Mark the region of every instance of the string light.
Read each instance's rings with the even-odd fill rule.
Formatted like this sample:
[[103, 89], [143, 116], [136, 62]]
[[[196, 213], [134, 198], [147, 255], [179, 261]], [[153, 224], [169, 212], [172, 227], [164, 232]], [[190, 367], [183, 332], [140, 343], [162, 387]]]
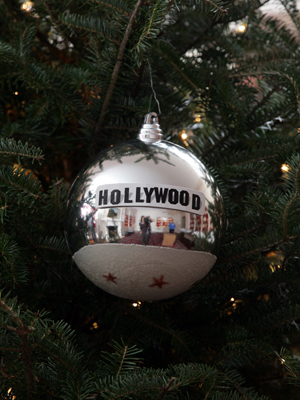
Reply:
[[246, 23], [243, 23], [239, 25], [237, 29], [239, 31], [237, 32], [241, 34], [244, 33], [246, 31], [247, 25]]
[[284, 163], [281, 167], [282, 172], [288, 172], [290, 169], [289, 165], [285, 164]]
[[277, 270], [281, 268], [281, 265], [277, 264], [279, 265], [272, 265], [271, 263], [270, 267], [270, 271], [271, 269], [272, 273], [276, 272]]
[[181, 134], [181, 138], [184, 140], [185, 140], [189, 137], [188, 136], [185, 131], [184, 129]]
[[29, 1], [26, 1], [22, 3], [21, 8], [23, 10], [27, 12], [30, 12], [32, 10], [33, 6], [33, 2]]
[[[8, 389], [7, 394], [7, 395], [11, 396], [12, 395], [11, 390], [12, 392], [12, 387]], [[16, 398], [16, 397], [14, 394], [11, 398], [11, 400], [15, 400]]]
[[269, 252], [266, 256], [267, 262], [269, 263], [269, 267], [272, 273], [276, 272], [277, 271], [282, 268], [282, 265], [284, 258], [281, 252], [276, 251], [274, 252]]
[[141, 302], [139, 301], [137, 302], [132, 303], [132, 306], [136, 308], [140, 308], [141, 304]]
[[232, 302], [236, 301], [235, 300], [233, 297], [229, 300]]
[[199, 115], [195, 115], [194, 123], [195, 122], [196, 123], [200, 123], [201, 121], [201, 116]]
[[19, 94], [17, 90], [15, 93], [14, 91], [14, 95], [18, 95]]
[[91, 330], [100, 328], [99, 327], [97, 323], [98, 322], [94, 322], [90, 328], [89, 329]]

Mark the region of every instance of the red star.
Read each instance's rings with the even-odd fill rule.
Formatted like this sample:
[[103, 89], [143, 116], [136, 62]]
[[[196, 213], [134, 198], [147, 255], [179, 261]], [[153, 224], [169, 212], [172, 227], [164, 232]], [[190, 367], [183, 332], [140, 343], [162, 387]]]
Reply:
[[154, 283], [148, 286], [151, 287], [158, 286], [161, 290], [162, 286], [162, 285], [169, 284], [169, 282], [167, 282], [163, 281], [163, 274], [162, 276], [161, 274], [160, 279], [156, 279], [158, 278], [153, 277]]
[[116, 280], [115, 279], [118, 277], [113, 276], [109, 273], [108, 275], [104, 275], [102, 276], [106, 278], [106, 281], [110, 281], [116, 284], [118, 283], [114, 281]]

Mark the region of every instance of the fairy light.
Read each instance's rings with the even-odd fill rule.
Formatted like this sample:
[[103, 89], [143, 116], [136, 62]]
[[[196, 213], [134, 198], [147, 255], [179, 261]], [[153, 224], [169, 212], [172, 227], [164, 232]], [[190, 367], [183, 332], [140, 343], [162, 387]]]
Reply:
[[188, 136], [185, 130], [183, 130], [181, 134], [181, 138], [184, 140], [185, 140], [189, 137]]
[[27, 12], [30, 12], [32, 10], [33, 6], [33, 2], [29, 1], [26, 1], [22, 3], [21, 8], [23, 10]]
[[14, 91], [14, 95], [18, 95], [19, 94], [17, 90], [15, 93]]
[[11, 392], [12, 392], [12, 387], [8, 389], [7, 394], [7, 395], [11, 396], [12, 395], [12, 396], [11, 398], [10, 396], [11, 400], [15, 400], [16, 398], [16, 397], [14, 394], [13, 396]]
[[246, 31], [247, 25], [248, 24], [243, 23], [239, 25], [237, 29], [239, 31], [237, 32], [241, 34], [244, 33]]
[[196, 123], [200, 123], [201, 121], [201, 116], [199, 115], [195, 115], [194, 123], [195, 122]]
[[230, 300], [232, 302], [236, 301], [234, 300], [236, 299], [232, 297]]
[[285, 164], [284, 163], [281, 167], [282, 172], [288, 172], [290, 169], [289, 165]]
[[270, 269], [272, 273], [274, 273], [279, 269], [281, 269], [281, 265], [277, 264], [277, 265], [270, 264]]
[[135, 308], [140, 308], [141, 304], [141, 301], [136, 302], [132, 303], [132, 306]]
[[277, 251], [273, 251], [275, 252], [269, 252], [266, 256], [266, 260], [272, 273], [274, 273], [278, 271], [279, 269], [283, 268], [283, 262], [284, 258], [281, 252]]

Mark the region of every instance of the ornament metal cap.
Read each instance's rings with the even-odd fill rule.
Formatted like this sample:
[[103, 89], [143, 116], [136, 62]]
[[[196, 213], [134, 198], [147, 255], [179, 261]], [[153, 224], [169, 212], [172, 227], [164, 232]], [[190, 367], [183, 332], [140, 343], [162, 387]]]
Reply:
[[138, 139], [142, 141], [147, 144], [148, 144], [160, 141], [162, 138], [162, 131], [158, 122], [158, 117], [156, 113], [154, 112], [150, 112], [145, 116], [144, 123], [138, 135]]

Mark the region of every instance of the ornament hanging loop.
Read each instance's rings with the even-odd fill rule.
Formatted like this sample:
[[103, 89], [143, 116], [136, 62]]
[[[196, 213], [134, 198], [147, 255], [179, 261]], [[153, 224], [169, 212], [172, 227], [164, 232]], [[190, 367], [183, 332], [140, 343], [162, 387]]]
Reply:
[[138, 135], [138, 139], [139, 139], [145, 143], [148, 144], [160, 141], [162, 138], [162, 131], [158, 122], [158, 117], [156, 113], [155, 112], [151, 112], [145, 115], [144, 123]]
[[156, 113], [155, 112], [151, 112], [147, 114], [146, 115], [144, 119], [144, 124], [154, 124], [154, 123], [158, 124], [158, 117]]

